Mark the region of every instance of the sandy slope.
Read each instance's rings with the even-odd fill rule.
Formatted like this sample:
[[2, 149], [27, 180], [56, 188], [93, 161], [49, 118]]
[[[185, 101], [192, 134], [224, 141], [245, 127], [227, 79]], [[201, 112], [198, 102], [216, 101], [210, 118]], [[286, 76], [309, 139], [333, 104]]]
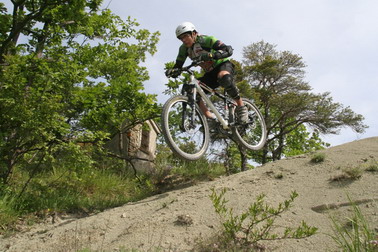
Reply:
[[343, 174], [342, 169], [346, 167], [356, 167], [373, 160], [378, 161], [378, 137], [353, 142], [324, 150], [327, 159], [321, 164], [310, 164], [310, 156], [300, 156], [268, 164], [252, 170], [179, 190], [169, 192], [116, 208], [89, 217], [78, 219], [67, 219], [57, 218], [54, 224], [38, 225], [31, 230], [6, 239], [0, 238], [0, 251], [76, 251], [87, 247], [95, 251], [116, 251], [122, 248], [134, 248], [143, 251], [154, 251], [158, 246], [165, 251], [188, 251], [196, 240], [210, 236], [219, 230], [220, 222], [214, 211], [209, 196], [213, 187], [217, 189], [228, 188], [226, 197], [236, 213], [246, 209], [254, 200], [257, 195], [264, 193], [268, 202], [275, 206], [289, 197], [291, 191], [295, 190], [300, 194], [290, 211], [282, 215], [279, 224], [292, 226], [304, 221], [319, 228], [319, 234], [303, 240], [291, 240], [270, 242], [267, 246], [269, 250], [282, 251], [336, 251], [336, 245], [327, 234], [332, 234], [329, 214], [347, 216], [351, 214], [350, 207], [346, 206], [331, 210], [323, 211], [321, 206], [316, 212], [312, 208], [326, 204], [338, 204], [348, 202], [347, 193], [353, 200], [368, 200], [359, 205], [370, 222], [372, 228], [378, 229], [378, 173], [364, 172], [359, 180], [352, 181], [330, 182], [330, 178]]

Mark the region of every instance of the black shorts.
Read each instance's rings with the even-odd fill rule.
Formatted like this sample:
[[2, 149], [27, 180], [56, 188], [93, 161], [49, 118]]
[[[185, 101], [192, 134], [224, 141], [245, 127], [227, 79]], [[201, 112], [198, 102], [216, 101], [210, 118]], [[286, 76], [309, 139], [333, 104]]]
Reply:
[[220, 86], [218, 82], [218, 78], [217, 76], [220, 71], [227, 71], [232, 75], [234, 75], [234, 66], [232, 62], [228, 61], [222, 63], [213, 69], [212, 71], [205, 73], [203, 77], [199, 78], [200, 81], [204, 83], [208, 86], [214, 89]]

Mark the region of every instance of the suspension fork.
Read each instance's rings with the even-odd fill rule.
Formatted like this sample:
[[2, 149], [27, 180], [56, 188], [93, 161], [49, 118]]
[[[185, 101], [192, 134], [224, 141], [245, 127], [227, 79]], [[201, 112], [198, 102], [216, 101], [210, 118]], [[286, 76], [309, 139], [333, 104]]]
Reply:
[[[189, 115], [190, 124], [192, 127], [194, 124], [196, 110], [195, 106], [196, 96], [196, 92], [195, 85], [193, 84], [184, 84], [182, 90], [182, 95], [186, 95], [188, 98], [188, 102], [189, 103], [183, 102], [183, 109], [181, 117], [181, 128], [184, 132], [185, 130], [185, 128], [184, 124], [187, 117], [188, 117]], [[191, 113], [192, 114], [188, 115], [187, 108], [188, 103], [191, 108], [192, 107]]]

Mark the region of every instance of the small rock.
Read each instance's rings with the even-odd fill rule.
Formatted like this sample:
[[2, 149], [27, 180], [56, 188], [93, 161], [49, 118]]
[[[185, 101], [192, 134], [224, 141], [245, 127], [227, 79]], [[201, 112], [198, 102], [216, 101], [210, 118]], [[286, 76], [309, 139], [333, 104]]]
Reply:
[[188, 226], [192, 224], [193, 224], [193, 220], [189, 215], [185, 215], [184, 214], [177, 216], [177, 220], [174, 222], [178, 225], [183, 225]]

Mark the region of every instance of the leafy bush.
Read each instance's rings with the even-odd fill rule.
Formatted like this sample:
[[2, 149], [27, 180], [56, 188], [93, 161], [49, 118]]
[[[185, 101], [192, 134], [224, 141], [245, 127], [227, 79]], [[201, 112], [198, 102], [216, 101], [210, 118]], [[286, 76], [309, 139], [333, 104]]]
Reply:
[[259, 246], [258, 242], [265, 240], [274, 240], [290, 238], [300, 239], [308, 237], [316, 233], [317, 229], [316, 227], [309, 226], [303, 221], [297, 228], [286, 227], [282, 234], [278, 234], [273, 231], [275, 221], [280, 215], [291, 207], [294, 200], [298, 195], [295, 191], [291, 194], [290, 199], [280, 203], [275, 209], [264, 202], [265, 195], [259, 195], [254, 203], [250, 205], [248, 209], [239, 215], [235, 215], [232, 208], [227, 208], [226, 205], [227, 201], [224, 197], [227, 189], [223, 189], [219, 195], [216, 193], [214, 187], [210, 196], [216, 212], [222, 219], [223, 233], [222, 245], [226, 246], [230, 243], [234, 243], [238, 248], [249, 247], [258, 248]]

